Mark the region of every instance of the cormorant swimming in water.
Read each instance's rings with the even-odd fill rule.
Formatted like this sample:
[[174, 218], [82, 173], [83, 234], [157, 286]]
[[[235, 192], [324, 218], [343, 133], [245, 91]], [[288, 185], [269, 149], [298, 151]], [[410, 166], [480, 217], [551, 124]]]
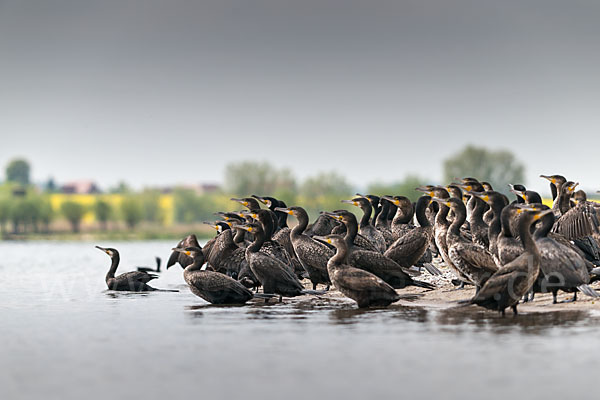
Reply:
[[156, 256], [155, 259], [156, 263], [156, 267], [155, 269], [150, 267], [137, 267], [137, 270], [141, 272], [153, 272], [160, 273], [161, 271], [161, 261], [162, 261], [160, 257]]
[[158, 275], [146, 273], [148, 272], [135, 271], [124, 273], [115, 277], [115, 274], [120, 262], [120, 256], [118, 251], [113, 248], [105, 248], [98, 246], [94, 246], [98, 249], [106, 253], [111, 259], [111, 266], [107, 274], [105, 279], [108, 289], [118, 291], [133, 291], [137, 292], [152, 291], [172, 291], [177, 292], [177, 290], [165, 290], [157, 289], [148, 285], [151, 280], [158, 278]]

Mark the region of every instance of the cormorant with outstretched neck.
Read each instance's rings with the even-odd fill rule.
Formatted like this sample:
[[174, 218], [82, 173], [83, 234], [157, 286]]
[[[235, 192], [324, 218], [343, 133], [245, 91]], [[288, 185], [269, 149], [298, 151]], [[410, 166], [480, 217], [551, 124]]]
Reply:
[[387, 306], [392, 303], [397, 301], [401, 298], [392, 287], [375, 275], [362, 269], [356, 268], [348, 264], [347, 258], [348, 254], [347, 246], [343, 237], [338, 235], [330, 235], [324, 238], [329, 243], [336, 247], [336, 254], [330, 258], [327, 264], [327, 268], [333, 284], [341, 293], [355, 301], [359, 307], [380, 306]]
[[212, 304], [244, 304], [254, 297], [253, 293], [237, 281], [228, 276], [221, 273], [200, 269], [204, 263], [204, 256], [201, 248], [195, 247], [188, 247], [184, 248], [173, 248], [173, 251], [180, 252], [193, 259], [193, 262], [185, 268], [183, 272], [184, 278], [193, 293]]
[[304, 234], [309, 221], [308, 213], [301, 207], [291, 207], [287, 208], [276, 208], [277, 211], [283, 212], [298, 218], [298, 223], [292, 230], [290, 234], [290, 238], [295, 252], [305, 270], [306, 270], [313, 285], [313, 289], [317, 289], [317, 284], [326, 284], [328, 290], [331, 283], [327, 270], [327, 261], [333, 256], [334, 252], [322, 243]]
[[240, 225], [239, 227], [246, 230], [254, 235], [254, 242], [245, 250], [246, 258], [251, 270], [263, 286], [263, 292], [267, 294], [278, 294], [281, 302], [282, 296], [293, 297], [301, 295], [305, 293], [303, 286], [294, 273], [290, 271], [289, 267], [279, 260], [271, 256], [260, 251], [261, 248], [266, 239], [261, 223], [252, 223], [250, 224]]
[[519, 220], [519, 234], [524, 250], [518, 258], [501, 268], [491, 277], [487, 281], [476, 295], [465, 303], [478, 305], [490, 309], [499, 311], [504, 315], [506, 308], [511, 307], [515, 315], [517, 314], [517, 305], [519, 301], [531, 288], [537, 279], [540, 269], [541, 256], [530, 231], [531, 224], [552, 211], [551, 210], [541, 211], [526, 211], [524, 217]]
[[386, 250], [385, 238], [371, 223], [372, 206], [368, 199], [361, 197], [357, 197], [350, 200], [342, 200], [342, 203], [350, 204], [359, 207], [363, 212], [363, 216], [359, 223], [359, 233], [374, 244], [376, 248], [380, 253], [384, 253]]
[[161, 271], [161, 261], [162, 261], [160, 257], [156, 256], [155, 259], [156, 264], [156, 268], [146, 267], [137, 267], [137, 270], [141, 272], [153, 272], [160, 273]]
[[120, 262], [120, 256], [118, 251], [113, 248], [105, 248], [98, 246], [94, 246], [98, 249], [106, 253], [111, 259], [111, 265], [105, 279], [108, 289], [118, 291], [131, 291], [140, 292], [161, 290], [150, 286], [147, 284], [152, 280], [158, 278], [158, 275], [152, 274], [146, 272], [136, 271], [129, 272], [116, 276], [115, 274]]
[[350, 265], [365, 270], [374, 274], [396, 289], [403, 288], [407, 286], [417, 286], [432, 289], [435, 287], [428, 283], [413, 280], [395, 261], [376, 251], [362, 249], [354, 244], [354, 240], [357, 233], [357, 225], [356, 217], [348, 211], [344, 210], [340, 210], [327, 214], [341, 221], [346, 225], [347, 231], [346, 235], [344, 239], [348, 248], [348, 261]]
[[474, 284], [478, 290], [486, 281], [498, 268], [492, 256], [487, 249], [476, 243], [467, 241], [461, 234], [460, 229], [466, 219], [466, 208], [462, 200], [453, 197], [449, 199], [444, 199], [434, 198], [433, 200], [450, 207], [454, 212], [455, 218], [448, 230], [446, 239], [448, 248], [448, 256], [456, 270], [457, 277], [462, 281], [466, 281]]

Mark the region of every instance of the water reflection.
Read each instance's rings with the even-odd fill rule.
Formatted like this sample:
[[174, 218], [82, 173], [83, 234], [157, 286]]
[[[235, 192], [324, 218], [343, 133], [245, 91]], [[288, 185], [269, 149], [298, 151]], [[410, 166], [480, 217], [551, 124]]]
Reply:
[[495, 334], [501, 334], [512, 333], [516, 330], [526, 334], [543, 334], [547, 331], [557, 327], [568, 328], [582, 323], [586, 326], [600, 326], [600, 319], [592, 316], [587, 310], [570, 310], [546, 312], [531, 312], [514, 316], [507, 314], [504, 318], [498, 313], [477, 309], [473, 307], [455, 307], [436, 311], [433, 321], [448, 330], [457, 331], [489, 331]]

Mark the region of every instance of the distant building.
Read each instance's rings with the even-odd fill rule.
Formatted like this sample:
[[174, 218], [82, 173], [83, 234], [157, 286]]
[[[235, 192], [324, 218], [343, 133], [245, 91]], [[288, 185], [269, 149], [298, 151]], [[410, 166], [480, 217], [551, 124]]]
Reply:
[[95, 182], [83, 180], [84, 181], [76, 181], [65, 184], [61, 186], [61, 192], [67, 194], [93, 194], [100, 193], [99, 187], [97, 186]]

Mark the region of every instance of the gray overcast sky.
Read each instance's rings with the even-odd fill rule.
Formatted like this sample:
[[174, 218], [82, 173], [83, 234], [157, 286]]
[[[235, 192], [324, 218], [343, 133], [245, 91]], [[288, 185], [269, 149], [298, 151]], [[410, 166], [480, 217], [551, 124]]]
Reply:
[[288, 1], [219, 0], [213, 1], [169, 0], [0, 0], [0, 165], [17, 155], [31, 159], [37, 181], [52, 175], [59, 181], [93, 177], [106, 186], [122, 178], [134, 185], [222, 180], [223, 164], [236, 159], [265, 159], [280, 167], [290, 167], [301, 178], [321, 170], [337, 169], [358, 185], [375, 180], [394, 181], [411, 172], [435, 180], [441, 178], [441, 160], [468, 143], [512, 149], [527, 165], [528, 182], [534, 190], [547, 187], [536, 175], [560, 172], [588, 187], [600, 186], [597, 165], [600, 137], [600, 1], [466, 1], [434, 0], [388, 1], [316, 0]]

